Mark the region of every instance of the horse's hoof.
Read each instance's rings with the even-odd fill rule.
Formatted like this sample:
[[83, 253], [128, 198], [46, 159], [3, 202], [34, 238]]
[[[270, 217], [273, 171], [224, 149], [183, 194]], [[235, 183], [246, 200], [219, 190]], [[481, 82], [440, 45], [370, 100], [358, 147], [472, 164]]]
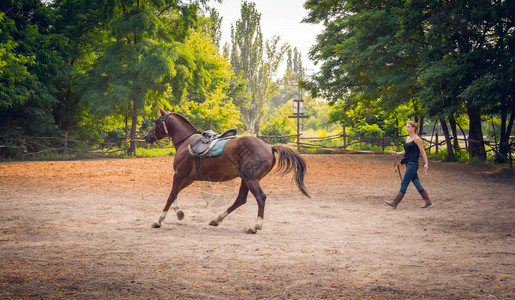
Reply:
[[160, 228], [161, 226], [162, 225], [157, 222], [155, 222], [150, 226], [153, 228]]
[[213, 220], [208, 224], [211, 226], [215, 226], [215, 227], [219, 225], [219, 223], [214, 220]]
[[178, 220], [182, 220], [184, 218], [184, 214], [183, 211], [179, 210], [181, 211], [179, 211], [176, 213]]
[[255, 234], [257, 233], [257, 229], [255, 228], [250, 228], [245, 232], [248, 234]]

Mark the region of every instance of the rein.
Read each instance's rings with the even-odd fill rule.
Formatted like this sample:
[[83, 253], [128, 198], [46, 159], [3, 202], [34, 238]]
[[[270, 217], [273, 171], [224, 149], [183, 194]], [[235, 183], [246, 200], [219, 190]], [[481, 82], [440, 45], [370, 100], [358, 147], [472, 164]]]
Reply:
[[197, 132], [193, 132], [184, 138], [180, 141], [175, 144], [175, 148], [176, 147], [186, 140], [194, 134], [200, 133], [200, 131], [195, 131]]
[[[166, 119], [173, 113], [171, 112], [166, 113], [166, 114], [159, 117], [161, 124], [159, 125], [163, 126], [164, 129], [168, 137], [171, 138], [171, 136], [168, 129], [166, 125]], [[178, 146], [194, 134], [200, 133], [200, 131], [196, 130], [198, 131], [193, 132], [178, 142], [173, 146], [177, 147]], [[155, 134], [159, 128], [160, 127], [155, 127], [154, 130], [153, 129], [151, 133], [155, 138]], [[159, 143], [159, 141], [155, 141], [158, 145]]]

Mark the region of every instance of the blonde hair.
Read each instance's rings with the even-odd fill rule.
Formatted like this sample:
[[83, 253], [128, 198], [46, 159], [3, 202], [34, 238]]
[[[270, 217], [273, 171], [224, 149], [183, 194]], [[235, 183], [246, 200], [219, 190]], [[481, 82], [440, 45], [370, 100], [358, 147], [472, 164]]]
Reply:
[[407, 124], [409, 124], [413, 127], [415, 128], [415, 134], [418, 134], [419, 132], [419, 127], [418, 123], [417, 123], [413, 121], [409, 120], [408, 119]]

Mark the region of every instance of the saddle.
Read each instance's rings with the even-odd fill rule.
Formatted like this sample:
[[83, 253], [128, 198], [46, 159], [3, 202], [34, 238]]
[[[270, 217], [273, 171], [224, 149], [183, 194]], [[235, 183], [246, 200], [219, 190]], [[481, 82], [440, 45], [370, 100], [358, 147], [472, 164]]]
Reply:
[[200, 134], [195, 134], [190, 137], [189, 143], [188, 147], [190, 155], [195, 159], [195, 169], [197, 180], [201, 181], [202, 180], [199, 173], [200, 163], [200, 159], [206, 157], [210, 157], [217, 156], [221, 155], [226, 144], [230, 139], [235, 138], [237, 133], [236, 129], [229, 129], [222, 134], [218, 134], [211, 130], [204, 131]]
[[211, 150], [219, 140], [226, 139], [231, 139], [235, 137], [237, 132], [236, 129], [229, 129], [222, 134], [218, 134], [214, 131], [210, 130], [205, 131], [200, 134], [195, 134], [191, 136], [189, 140], [189, 144], [188, 148], [190, 153], [193, 157], [204, 157], [208, 156]]

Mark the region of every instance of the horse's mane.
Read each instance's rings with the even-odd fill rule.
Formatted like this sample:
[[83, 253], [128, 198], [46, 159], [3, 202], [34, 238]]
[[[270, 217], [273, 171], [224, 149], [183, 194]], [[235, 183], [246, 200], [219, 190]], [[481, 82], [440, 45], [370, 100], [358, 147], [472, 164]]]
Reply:
[[174, 112], [171, 113], [176, 116], [180, 119], [181, 119], [185, 122], [191, 126], [196, 130], [198, 131], [198, 129], [187, 119], [182, 115]]

